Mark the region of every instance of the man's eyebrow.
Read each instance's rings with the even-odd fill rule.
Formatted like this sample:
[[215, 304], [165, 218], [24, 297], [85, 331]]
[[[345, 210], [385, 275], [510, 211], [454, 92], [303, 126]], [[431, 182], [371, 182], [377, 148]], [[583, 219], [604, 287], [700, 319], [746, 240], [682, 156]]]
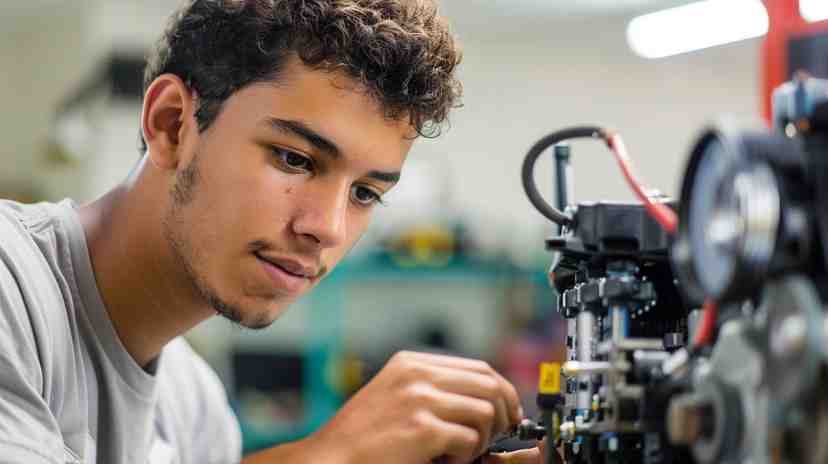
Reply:
[[338, 158], [341, 152], [337, 146], [332, 142], [312, 129], [303, 122], [294, 120], [287, 120], [276, 118], [268, 118], [263, 122], [268, 126], [282, 132], [287, 132], [302, 138], [318, 150], [329, 155], [333, 158]]
[[401, 172], [392, 172], [374, 171], [370, 171], [366, 176], [378, 180], [382, 182], [390, 183], [394, 184], [398, 182], [401, 176]]

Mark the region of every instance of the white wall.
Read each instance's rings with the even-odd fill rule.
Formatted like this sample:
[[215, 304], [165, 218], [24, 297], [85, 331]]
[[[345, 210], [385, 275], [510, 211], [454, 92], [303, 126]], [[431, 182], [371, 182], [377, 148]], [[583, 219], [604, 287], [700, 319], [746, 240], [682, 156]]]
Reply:
[[[94, 62], [94, 58], [83, 45], [86, 27], [85, 2], [49, 2], [42, 0], [6, 13], [0, 13], [0, 190], [15, 188], [27, 189], [38, 182], [35, 178], [43, 172], [42, 164], [53, 108]], [[74, 189], [76, 183], [66, 182], [67, 191]]]
[[54, 199], [71, 196], [82, 201], [91, 199], [120, 180], [137, 159], [136, 140], [139, 107], [124, 106], [118, 102], [101, 114], [89, 152], [74, 164], [55, 165], [46, 161], [46, 149], [51, 129], [51, 119], [57, 106], [87, 78], [106, 55], [116, 48], [147, 49], [163, 28], [165, 20], [177, 2], [173, 0], [76, 0], [69, 2], [57, 0], [39, 0], [0, 5], [0, 135], [0, 192], [11, 190], [34, 190], [39, 194]]

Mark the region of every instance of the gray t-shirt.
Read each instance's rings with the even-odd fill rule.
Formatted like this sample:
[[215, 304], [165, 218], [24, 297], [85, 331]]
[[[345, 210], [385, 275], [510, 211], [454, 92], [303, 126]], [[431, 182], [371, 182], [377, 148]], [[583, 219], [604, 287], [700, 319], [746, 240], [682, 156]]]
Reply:
[[123, 347], [110, 320], [96, 284], [84, 234], [74, 203], [68, 200], [57, 204], [24, 205], [0, 200], [0, 462], [15, 464], [123, 464], [185, 464], [238, 463], [241, 458], [241, 441], [239, 427], [218, 377], [182, 338], [168, 344], [148, 372], [142, 369]]

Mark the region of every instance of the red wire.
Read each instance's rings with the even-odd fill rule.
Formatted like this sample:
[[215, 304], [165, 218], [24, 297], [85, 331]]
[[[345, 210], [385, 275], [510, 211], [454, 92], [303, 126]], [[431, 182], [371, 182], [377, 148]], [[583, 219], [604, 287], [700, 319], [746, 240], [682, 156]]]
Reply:
[[718, 314], [718, 307], [715, 302], [711, 300], [706, 300], [702, 309], [703, 311], [702, 320], [694, 338], [693, 343], [693, 347], [701, 347], [711, 342]]
[[619, 164], [626, 179], [648, 212], [668, 233], [673, 234], [676, 232], [678, 221], [676, 213], [670, 208], [662, 203], [654, 202], [647, 194], [639, 181], [633, 173], [631, 162], [624, 143], [619, 134], [605, 134], [605, 139], [610, 149], [614, 154]]
[[[676, 213], [670, 208], [662, 203], [655, 202], [648, 196], [639, 180], [633, 173], [632, 163], [620, 134], [606, 133], [603, 135], [610, 149], [615, 156], [627, 181], [650, 215], [670, 234], [674, 234], [677, 230], [678, 220]], [[693, 341], [693, 347], [699, 347], [711, 342], [718, 315], [718, 307], [714, 301], [708, 299], [703, 306], [702, 320]]]

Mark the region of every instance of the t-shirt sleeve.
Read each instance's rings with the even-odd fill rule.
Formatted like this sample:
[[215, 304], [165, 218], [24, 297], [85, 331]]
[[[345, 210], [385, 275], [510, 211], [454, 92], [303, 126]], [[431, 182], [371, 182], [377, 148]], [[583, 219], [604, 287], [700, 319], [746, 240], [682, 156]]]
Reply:
[[[57, 423], [42, 395], [44, 381], [39, 359], [37, 342], [32, 329], [25, 302], [15, 277], [9, 269], [9, 258], [0, 244], [0, 455], [3, 463], [16, 464], [64, 464], [63, 444]], [[0, 217], [0, 241], [8, 237]]]

